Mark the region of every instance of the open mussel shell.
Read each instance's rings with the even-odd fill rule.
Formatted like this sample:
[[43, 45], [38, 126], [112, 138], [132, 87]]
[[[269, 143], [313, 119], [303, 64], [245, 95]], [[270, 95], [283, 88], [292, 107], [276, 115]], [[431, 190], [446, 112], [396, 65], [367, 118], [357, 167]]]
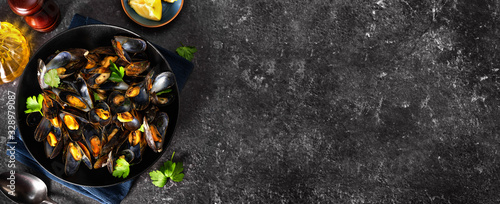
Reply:
[[166, 71], [168, 72], [163, 72], [156, 76], [152, 82], [150, 86], [150, 94], [151, 102], [156, 105], [159, 106], [166, 106], [171, 104], [175, 98], [175, 95], [173, 91], [173, 87], [175, 83], [175, 78], [173, 73]]
[[[161, 137], [158, 132], [155, 126], [153, 125], [150, 126], [147, 122], [144, 122], [143, 125], [145, 133], [145, 137], [148, 145], [154, 152], [161, 152], [162, 150], [162, 142]], [[143, 120], [146, 121], [146, 119]]]
[[69, 150], [70, 148], [73, 149], [77, 148], [73, 143], [69, 143], [71, 144], [68, 144], [67, 149], [65, 152], [65, 162], [64, 171], [66, 175], [70, 176], [74, 174], [78, 171], [81, 161], [83, 153], [82, 154], [80, 150]]
[[115, 36], [114, 39], [122, 45], [122, 49], [127, 52], [131, 53], [135, 53], [142, 52], [146, 50], [147, 45], [145, 41], [139, 38], [135, 38], [124, 36]]
[[112, 117], [111, 112], [111, 110], [107, 103], [103, 101], [99, 101], [95, 106], [95, 107], [88, 112], [88, 117], [90, 122], [96, 125], [104, 126], [108, 125], [111, 121]]
[[81, 96], [77, 93], [63, 90], [62, 91], [58, 89], [52, 89], [56, 95], [57, 95], [59, 100], [65, 105], [74, 108], [78, 109], [82, 111], [87, 112], [91, 109], [91, 106], [87, 103], [87, 99], [84, 99], [86, 98]]
[[67, 51], [62, 51], [55, 55], [54, 57], [50, 58], [46, 65], [47, 69], [47, 70], [56, 69], [61, 67], [65, 67], [72, 59], [73, 58], [71, 53]]
[[129, 112], [119, 113], [117, 115], [117, 120], [122, 123], [123, 127], [127, 130], [133, 131], [139, 129], [142, 124], [142, 118], [137, 111], [133, 110]]
[[94, 68], [98, 67], [100, 60], [99, 54], [95, 53], [88, 52], [84, 54], [84, 56], [87, 60], [87, 63], [84, 69], [81, 70], [82, 73], [88, 73], [88, 70], [90, 70]]
[[[145, 136], [147, 143], [151, 149], [155, 152], [161, 152], [163, 149], [163, 145], [165, 141], [166, 131], [168, 126], [169, 120], [169, 118], [167, 114], [163, 112], [157, 114], [156, 118], [154, 119], [153, 123], [149, 124], [148, 122], [143, 122], [143, 124]], [[147, 121], [146, 117], [143, 121]]]
[[52, 159], [56, 157], [60, 153], [63, 148], [64, 145], [63, 142], [57, 142], [54, 147], [53, 145], [52, 147], [51, 143], [48, 140], [44, 141], [44, 150], [47, 157], [48, 158]]
[[157, 94], [152, 94], [151, 97], [151, 102], [156, 105], [161, 107], [164, 106], [171, 105], [175, 98], [175, 94], [171, 91], [168, 91], [170, 92], [166, 92]]
[[63, 149], [64, 143], [62, 137], [58, 139], [53, 135], [51, 134], [49, 134], [45, 140], [44, 143], [44, 150], [47, 157], [51, 159], [55, 158], [61, 151]]
[[117, 154], [116, 159], [121, 158], [119, 157], [123, 157], [128, 163], [132, 163], [132, 161], [133, 161], [135, 157], [135, 153], [129, 149], [124, 149], [120, 151]]
[[145, 139], [144, 133], [139, 130], [134, 130], [136, 131], [131, 131], [128, 136], [128, 139], [123, 146], [124, 146], [124, 148], [129, 150], [133, 152], [134, 153], [134, 157], [132, 160], [133, 163], [138, 163], [141, 161], [144, 150], [146, 149], [147, 143]]
[[111, 173], [112, 174], [115, 168], [116, 160], [122, 158], [124, 158], [129, 164], [133, 164], [132, 161], [133, 161], [135, 157], [135, 153], [128, 149], [122, 149], [114, 153], [113, 151], [108, 153], [107, 157], [106, 164], [102, 164], [99, 166], [106, 166], [110, 174]]
[[136, 62], [132, 62], [125, 67], [124, 69], [127, 76], [137, 76], [145, 71], [149, 68], [150, 64], [150, 62], [148, 61], [138, 61]]
[[66, 175], [70, 176], [77, 172], [81, 162], [83, 161], [86, 166], [90, 169], [92, 169], [92, 165], [90, 159], [87, 155], [82, 148], [81, 143], [70, 141], [66, 147], [64, 156], [65, 164], [64, 171]]
[[77, 89], [77, 90], [81, 97], [91, 110], [93, 107], [93, 102], [90, 90], [84, 78], [80, 75], [78, 75], [75, 82], [75, 86]]
[[83, 128], [83, 135], [85, 143], [86, 146], [89, 152], [91, 158], [98, 159], [102, 152], [102, 147], [104, 142], [103, 139], [103, 135], [98, 127], [95, 126], [90, 124], [85, 124]]
[[52, 139], [56, 138], [59, 141], [62, 136], [62, 131], [61, 124], [62, 126], [60, 119], [56, 117], [52, 119], [48, 119], [44, 117], [40, 122], [35, 130], [34, 135], [35, 140], [39, 142], [43, 141], [50, 135], [54, 137], [55, 138], [50, 138]]
[[59, 103], [54, 99], [51, 97], [48, 91], [47, 91], [43, 93], [42, 92], [43, 99], [44, 99], [42, 103], [42, 112], [44, 117], [50, 119], [51, 119], [57, 116], [61, 108]]
[[168, 71], [167, 72], [163, 72], [158, 75], [154, 78], [152, 86], [150, 90], [151, 93], [159, 93], [168, 89], [172, 87], [175, 83], [175, 77], [173, 73]]
[[45, 83], [44, 79], [45, 75], [47, 72], [48, 71], [46, 66], [43, 60], [39, 59], [38, 58], [38, 62], [37, 77], [38, 83], [39, 85], [42, 90], [50, 88], [50, 86]]
[[[42, 77], [42, 79], [46, 72], [56, 68], [59, 78], [63, 79], [76, 73], [86, 66], [88, 60], [85, 56], [88, 52], [86, 49], [77, 48], [73, 49], [69, 49], [65, 51], [60, 52], [48, 61], [46, 65], [45, 72], [42, 71], [45, 69], [41, 69], [41, 63], [39, 63], [39, 81], [42, 81], [40, 77]], [[41, 89], [47, 88], [41, 82]]]
[[113, 112], [116, 113], [120, 113], [127, 112], [131, 110], [132, 106], [131, 100], [127, 97], [120, 91], [116, 90], [112, 92], [111, 92], [108, 97], [108, 104]]
[[38, 142], [44, 141], [49, 133], [51, 132], [52, 127], [50, 122], [49, 119], [45, 118], [42, 118], [42, 119], [35, 130], [34, 135], [35, 140]]
[[116, 55], [118, 55], [120, 59], [126, 62], [126, 63], [130, 63], [131, 61], [131, 59], [129, 55], [126, 51], [123, 50], [123, 47], [121, 43], [120, 42], [113, 39], [111, 40], [112, 44], [112, 45], [116, 53]]
[[156, 117], [153, 123], [157, 128], [157, 129], [160, 134], [163, 140], [165, 138], [166, 132], [167, 129], [169, 124], [169, 119], [170, 121], [168, 114], [164, 112], [159, 112]]
[[90, 152], [87, 147], [84, 143], [86, 141], [81, 140], [77, 142], [77, 143], [84, 153], [85, 157], [84, 157], [83, 161], [88, 168], [91, 169], [92, 169], [91, 157]]
[[71, 60], [72, 57], [70, 52], [64, 51], [60, 52], [56, 55], [51, 58], [49, 58], [49, 60], [46, 64], [43, 60], [39, 59], [38, 60], [38, 70], [37, 75], [39, 84], [41, 89], [46, 89], [51, 88], [45, 82], [45, 74], [51, 70], [53, 69], [57, 69], [59, 74], [59, 72], [65, 72], [66, 68], [63, 67], [68, 64]]
[[[51, 132], [55, 137], [58, 141], [62, 138], [64, 137], [65, 131], [63, 128], [63, 124], [61, 119], [59, 117], [55, 117], [51, 119], [49, 119], [51, 126]], [[50, 134], [49, 132], [49, 136], [51, 136]]]
[[83, 117], [75, 114], [78, 114], [78, 112], [72, 113], [64, 111], [62, 111], [59, 115], [66, 130], [69, 134], [68, 134], [72, 141], [79, 141], [82, 137], [83, 132], [83, 128], [86, 124], [90, 122]]
[[148, 91], [147, 91], [145, 83], [141, 83], [139, 84], [131, 85], [127, 90], [125, 94], [131, 101], [134, 109], [141, 111], [147, 108], [150, 102], [150, 96]]
[[[65, 78], [79, 72], [85, 67], [88, 61], [86, 57], [85, 56], [88, 52], [88, 50], [80, 48], [74, 48], [62, 52], [69, 52], [71, 57], [70, 61], [61, 68], [58, 68], [58, 74], [61, 79]], [[50, 65], [48, 68], [50, 69]], [[53, 61], [54, 59], [50, 60]]]

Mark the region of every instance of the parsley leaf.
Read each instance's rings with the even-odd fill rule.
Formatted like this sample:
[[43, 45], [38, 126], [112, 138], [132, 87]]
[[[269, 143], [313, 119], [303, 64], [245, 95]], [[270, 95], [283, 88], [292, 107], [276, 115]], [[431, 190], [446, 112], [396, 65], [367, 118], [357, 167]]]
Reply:
[[156, 95], [160, 95], [166, 93], [168, 93], [172, 91], [172, 89], [166, 89], [166, 90], [156, 93]]
[[120, 157], [120, 158], [116, 160], [116, 164], [112, 174], [115, 177], [121, 178], [119, 177], [126, 178], [129, 174], [130, 170], [129, 167], [129, 163], [123, 158], [125, 157]]
[[198, 51], [197, 50], [194, 46], [185, 46], [181, 43], [182, 46], [177, 48], [176, 50], [177, 54], [190, 61], [194, 58], [194, 53]]
[[166, 184], [167, 180], [167, 177], [160, 171], [156, 170], [149, 173], [149, 174], [151, 178], [153, 185], [157, 186], [158, 187], [162, 187]]
[[176, 163], [171, 161], [172, 160], [175, 153], [176, 152], [173, 152], [172, 157], [170, 161], [164, 162], [164, 165], [158, 170], [153, 171], [149, 173], [150, 176], [153, 184], [158, 187], [163, 187], [166, 183], [168, 178], [175, 182], [179, 182], [183, 180], [185, 174], [181, 173], [184, 169], [183, 167], [183, 163], [181, 162]]
[[117, 82], [121, 82], [123, 81], [122, 77], [123, 78], [125, 74], [124, 75], [125, 71], [124, 68], [122, 66], [118, 67], [110, 60], [110, 69], [112, 72], [109, 78], [112, 81]]
[[100, 96], [95, 92], [93, 92], [94, 99], [97, 101], [101, 100]]
[[37, 111], [41, 113], [43, 117], [42, 109], [43, 97], [42, 93], [41, 95], [40, 93], [37, 98], [37, 96], [28, 97], [26, 102], [26, 106], [27, 110], [25, 110], [25, 113], [37, 112]]
[[44, 76], [44, 80], [45, 84], [49, 85], [49, 86], [57, 88], [58, 87], [60, 83], [60, 79], [59, 77], [56, 69], [50, 69]]
[[144, 132], [144, 130], [145, 132], [144, 127], [142, 123], [139, 129], [139, 131]]
[[173, 173], [173, 171], [175, 167], [176, 163], [174, 163], [171, 161], [167, 161], [167, 163], [166, 161], [161, 169], [160, 167], [160, 171], [162, 171], [165, 175], [166, 176], [171, 178]]
[[175, 182], [179, 182], [183, 180], [184, 176], [183, 172], [182, 174], [181, 172], [185, 169], [183, 168], [183, 164], [184, 163], [180, 162], [179, 163], [178, 162], [176, 166], [175, 164], [175, 167], [173, 171], [172, 176], [170, 178]]

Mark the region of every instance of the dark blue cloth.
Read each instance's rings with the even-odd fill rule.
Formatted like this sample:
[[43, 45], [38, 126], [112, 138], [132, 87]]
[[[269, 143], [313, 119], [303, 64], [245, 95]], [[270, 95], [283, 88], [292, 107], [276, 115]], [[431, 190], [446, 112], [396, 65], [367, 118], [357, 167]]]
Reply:
[[[128, 181], [117, 185], [106, 187], [84, 187], [70, 184], [53, 176], [42, 168], [31, 156], [20, 137], [19, 131], [16, 129], [15, 140], [11, 140], [8, 142], [16, 142], [15, 146], [16, 150], [15, 152], [16, 160], [35, 170], [39, 171], [51, 179], [60, 183], [65, 186], [74, 190], [84, 195], [94, 199], [102, 203], [120, 203], [128, 193], [133, 183], [134, 179]], [[155, 45], [155, 46], [163, 55], [171, 67], [175, 75], [179, 90], [181, 91], [193, 69], [193, 64], [185, 59], [174, 53], [159, 46]], [[90, 24], [101, 24], [103, 23], [91, 18], [75, 14], [69, 27], [70, 29], [78, 26]]]

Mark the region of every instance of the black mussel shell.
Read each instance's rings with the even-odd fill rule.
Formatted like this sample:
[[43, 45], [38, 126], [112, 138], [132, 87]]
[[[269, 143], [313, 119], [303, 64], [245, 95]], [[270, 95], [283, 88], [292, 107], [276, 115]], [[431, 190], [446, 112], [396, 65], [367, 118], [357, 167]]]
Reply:
[[141, 111], [145, 109], [149, 106], [150, 100], [149, 93], [146, 89], [145, 83], [140, 83], [142, 84], [131, 85], [127, 90], [125, 94], [131, 101], [134, 109], [137, 110]]
[[126, 98], [125, 94], [119, 91], [116, 90], [112, 92], [111, 93], [108, 97], [108, 104], [113, 112], [116, 113], [120, 113], [127, 112], [131, 110], [132, 106], [131, 100], [127, 97]]
[[43, 98], [42, 107], [42, 112], [44, 117], [50, 119], [51, 119], [57, 116], [61, 108], [60, 105], [55, 99], [51, 98], [49, 94], [45, 92], [43, 93], [42, 94]]
[[86, 119], [82, 117], [66, 111], [62, 111], [59, 115], [66, 130], [72, 141], [78, 141], [82, 138], [83, 132], [83, 128], [85, 124], [89, 123]]
[[101, 155], [102, 151], [101, 152], [102, 148], [104, 142], [102, 136], [103, 136], [100, 129], [99, 128], [95, 126], [90, 124], [86, 124], [84, 127], [83, 131], [83, 135], [85, 142], [85, 144], [89, 152], [90, 157], [92, 157], [96, 159]]
[[128, 37], [124, 36], [115, 36], [114, 39], [120, 43], [122, 45], [122, 49], [127, 52], [132, 53], [136, 53], [145, 51], [147, 46], [146, 42], [144, 40], [137, 38]]
[[173, 73], [166, 71], [168, 72], [163, 72], [158, 75], [154, 78], [152, 86], [150, 90], [151, 93], [160, 93], [172, 87], [175, 83], [175, 78]]
[[111, 111], [110, 107], [108, 106], [106, 102], [103, 101], [99, 101], [95, 106], [95, 107], [88, 112], [88, 117], [90, 122], [97, 125], [98, 124], [102, 126], [106, 126], [110, 123], [112, 118]]
[[128, 130], [132, 131], [136, 130], [140, 128], [142, 124], [142, 119], [141, 115], [136, 112], [138, 111], [132, 111], [132, 113], [133, 119], [131, 121], [127, 122], [122, 122], [124, 128]]

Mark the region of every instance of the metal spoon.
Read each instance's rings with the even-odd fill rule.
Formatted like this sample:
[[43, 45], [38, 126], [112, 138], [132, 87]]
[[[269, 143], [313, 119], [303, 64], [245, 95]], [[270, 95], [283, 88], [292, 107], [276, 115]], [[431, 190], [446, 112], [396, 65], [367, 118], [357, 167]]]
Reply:
[[13, 174], [9, 172], [5, 172], [0, 174], [0, 183], [1, 191], [10, 199], [15, 202], [20, 203], [33, 203], [40, 204], [38, 203], [51, 204], [56, 204], [56, 202], [50, 199], [47, 195], [47, 188], [45, 184], [42, 180], [35, 176], [31, 174], [23, 172], [17, 172]]

